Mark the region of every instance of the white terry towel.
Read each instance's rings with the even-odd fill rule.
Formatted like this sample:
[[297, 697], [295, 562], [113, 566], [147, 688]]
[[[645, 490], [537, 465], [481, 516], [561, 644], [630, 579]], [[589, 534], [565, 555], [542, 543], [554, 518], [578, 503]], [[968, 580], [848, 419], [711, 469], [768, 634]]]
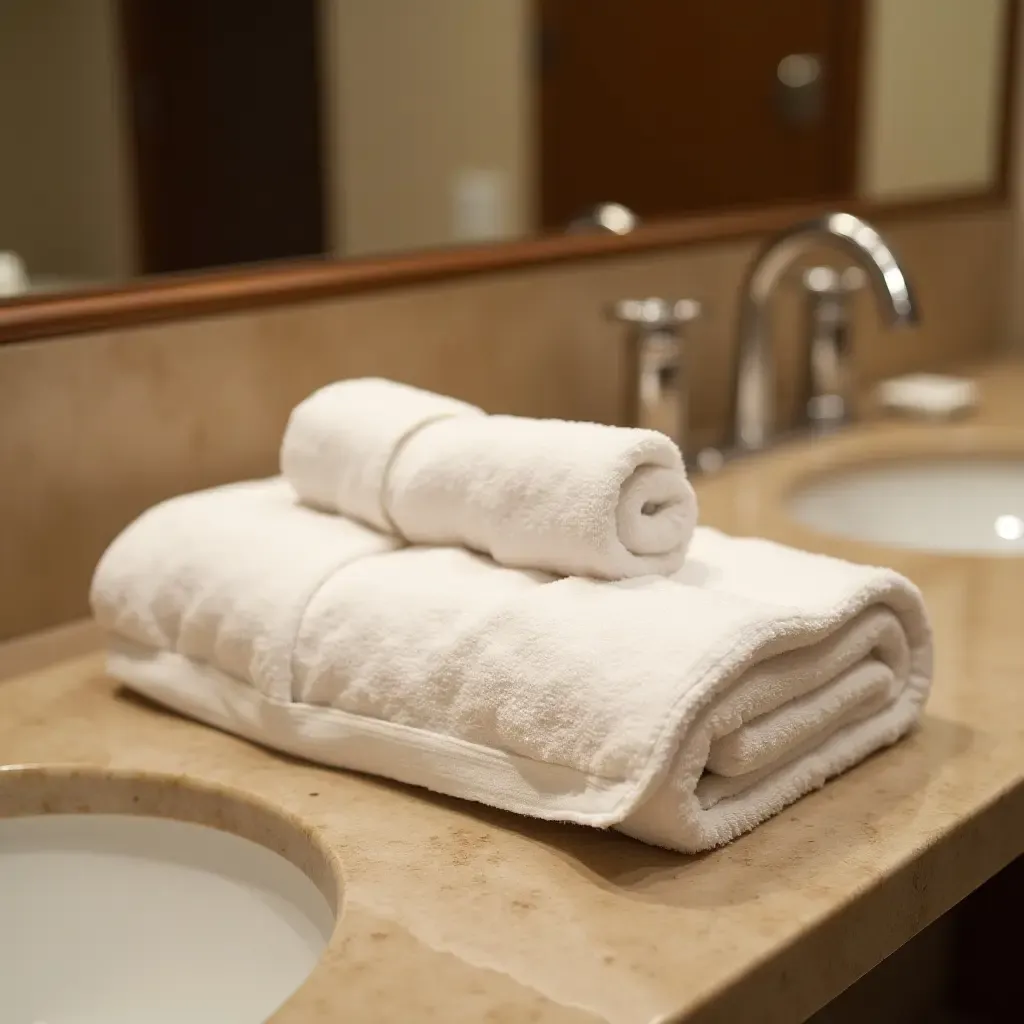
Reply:
[[373, 773], [528, 815], [619, 829], [654, 844], [685, 851], [704, 850], [732, 839], [906, 732], [918, 718], [931, 681], [931, 635], [918, 591], [898, 574], [698, 528], [687, 564], [677, 576], [615, 582], [551, 576], [503, 567], [460, 548], [395, 547], [395, 540], [341, 518], [301, 507], [287, 483], [275, 480], [221, 488], [172, 500], [147, 512], [114, 541], [97, 568], [91, 597], [98, 621], [112, 634], [109, 672], [146, 696], [210, 724], [313, 761]]
[[358, 379], [334, 383], [314, 393], [293, 410], [281, 446], [281, 469], [304, 501], [323, 510], [339, 512], [419, 544], [465, 546], [486, 553], [502, 565], [613, 579], [674, 572], [681, 566], [697, 519], [697, 502], [675, 443], [658, 432], [596, 424], [487, 415], [465, 403], [386, 380]]

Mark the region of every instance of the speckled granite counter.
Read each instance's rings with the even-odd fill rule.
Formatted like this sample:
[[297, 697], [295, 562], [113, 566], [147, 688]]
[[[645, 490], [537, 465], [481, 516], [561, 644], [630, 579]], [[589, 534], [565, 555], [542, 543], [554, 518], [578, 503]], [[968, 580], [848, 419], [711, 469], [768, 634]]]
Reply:
[[[1024, 560], [947, 557], [886, 550], [812, 534], [785, 517], [780, 500], [800, 478], [826, 469], [881, 457], [953, 452], [1024, 453], [1024, 366], [986, 373], [982, 415], [957, 426], [869, 423], [832, 440], [789, 446], [699, 483], [704, 520], [731, 532], [757, 534], [851, 558], [892, 564], [923, 588], [937, 632], [937, 678], [922, 730], [720, 851], [693, 859], [647, 847], [620, 835], [527, 820], [382, 781], [304, 765], [161, 711], [125, 693], [104, 677], [96, 635], [85, 625], [0, 647], [0, 763], [68, 763], [90, 769], [83, 779], [51, 779], [55, 795], [73, 786], [74, 806], [111, 805], [111, 790], [95, 781], [92, 769], [117, 770], [122, 804], [179, 815], [189, 789], [165, 800], [137, 773], [173, 773], [203, 782], [208, 792], [193, 816], [248, 833], [315, 871], [342, 871], [344, 910], [323, 962], [274, 1019], [299, 1024], [325, 1021], [605, 1021], [624, 1024], [669, 1020], [799, 1022], [1024, 850]], [[12, 772], [0, 790], [0, 814], [26, 801]], [[275, 837], [272, 811], [284, 811], [288, 825]], [[233, 794], [260, 819], [252, 826]]]

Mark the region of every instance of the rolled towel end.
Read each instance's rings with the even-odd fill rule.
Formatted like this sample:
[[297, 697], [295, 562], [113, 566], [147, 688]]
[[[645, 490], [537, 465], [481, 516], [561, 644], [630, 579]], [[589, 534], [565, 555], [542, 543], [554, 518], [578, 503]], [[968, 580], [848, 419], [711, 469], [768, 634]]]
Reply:
[[417, 533], [414, 539], [432, 543], [460, 543], [486, 553], [505, 566], [613, 580], [674, 573], [681, 567], [697, 520], [697, 498], [686, 476], [680, 449], [665, 435], [650, 430], [566, 421], [487, 417], [476, 421], [440, 424], [422, 433], [401, 465], [403, 508], [399, 521], [428, 525], [427, 508], [442, 508], [447, 495], [458, 494], [459, 528], [447, 533], [439, 528], [442, 521], [452, 524], [447, 512], [437, 518], [435, 529]]
[[628, 555], [635, 560], [628, 575], [639, 575], [651, 573], [671, 574], [681, 568], [698, 519], [698, 501], [693, 487], [683, 474], [681, 466], [675, 469], [645, 463], [637, 467], [623, 484], [616, 513], [617, 537]]

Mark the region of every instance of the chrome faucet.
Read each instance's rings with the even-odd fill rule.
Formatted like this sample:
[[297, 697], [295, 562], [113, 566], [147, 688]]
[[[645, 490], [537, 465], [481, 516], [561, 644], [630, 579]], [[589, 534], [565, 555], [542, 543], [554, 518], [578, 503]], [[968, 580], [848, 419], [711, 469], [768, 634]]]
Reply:
[[[860, 218], [848, 213], [834, 212], [790, 228], [768, 242], [751, 264], [744, 283], [740, 301], [738, 349], [734, 391], [733, 446], [741, 451], [757, 451], [766, 448], [776, 431], [775, 402], [775, 364], [769, 316], [769, 304], [784, 273], [801, 251], [821, 243], [830, 244], [845, 252], [864, 267], [885, 317], [892, 326], [908, 326], [917, 323], [917, 311], [909, 283], [897, 259], [876, 229]], [[840, 359], [847, 358], [845, 351], [837, 351]]]

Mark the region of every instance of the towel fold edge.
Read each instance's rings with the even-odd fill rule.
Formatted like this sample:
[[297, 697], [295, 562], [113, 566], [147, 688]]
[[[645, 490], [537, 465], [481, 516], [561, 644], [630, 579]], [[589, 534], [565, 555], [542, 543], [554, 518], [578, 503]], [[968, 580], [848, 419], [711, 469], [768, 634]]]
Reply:
[[[923, 706], [929, 695], [933, 654], [932, 637], [921, 593], [911, 582], [894, 571], [874, 568], [879, 575], [868, 584], [862, 583], [851, 590], [840, 614], [807, 617], [795, 612], [790, 618], [750, 629], [744, 644], [730, 646], [726, 652], [710, 651], [693, 673], [701, 681], [697, 686], [681, 693], [652, 744], [650, 756], [635, 779], [636, 797], [625, 813], [629, 814], [648, 796], [657, 791], [675, 764], [697, 778], [704, 765], [694, 763], [692, 756], [676, 757], [681, 751], [696, 755], [687, 739], [690, 730], [706, 710], [744, 667], [750, 667], [752, 653], [760, 647], [762, 658], [799, 647], [811, 646], [843, 621], [848, 621], [875, 603], [890, 608], [906, 631], [911, 660], [905, 686], [918, 706]], [[787, 643], [786, 639], [800, 637], [800, 643]], [[774, 646], [765, 635], [774, 632]]]
[[712, 808], [684, 829], [676, 826], [679, 778], [669, 780], [649, 794], [634, 780], [611, 780], [394, 723], [359, 716], [333, 708], [291, 703], [270, 697], [219, 670], [170, 651], [147, 648], [117, 636], [109, 636], [108, 673], [143, 696], [199, 722], [312, 763], [364, 773], [535, 818], [617, 830], [651, 844], [691, 854], [713, 848], [739, 836], [912, 729], [918, 718], [913, 699], [900, 701], [883, 714], [885, 729], [862, 721], [844, 728], [843, 751], [818, 751], [805, 759], [799, 757], [782, 768], [767, 800], [756, 785], [725, 810], [723, 806]]
[[320, 764], [366, 773], [493, 806], [497, 795], [503, 808], [524, 815], [603, 828], [617, 824], [635, 801], [636, 780], [616, 780], [585, 774], [566, 766], [542, 762], [448, 736], [327, 707], [285, 701], [268, 695], [208, 664], [201, 664], [175, 652], [146, 647], [113, 634], [108, 635], [107, 672], [111, 677], [156, 702], [189, 717], [270, 748]]

